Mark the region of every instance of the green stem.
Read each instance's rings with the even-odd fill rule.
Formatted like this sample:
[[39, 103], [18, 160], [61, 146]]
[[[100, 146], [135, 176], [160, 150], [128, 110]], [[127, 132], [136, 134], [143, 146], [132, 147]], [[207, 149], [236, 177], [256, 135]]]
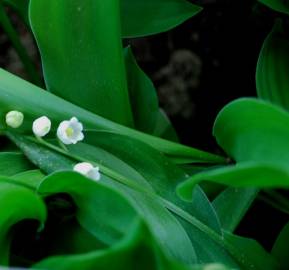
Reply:
[[17, 32], [14, 28], [10, 20], [5, 11], [4, 7], [0, 2], [0, 24], [3, 28], [11, 42], [18, 55], [24, 66], [28, 76], [33, 83], [38, 85], [41, 86], [42, 84], [40, 77], [33, 63], [26, 50], [22, 44], [19, 38], [19, 36]]
[[241, 254], [239, 250], [235, 246], [231, 244], [223, 238], [223, 236], [218, 234], [212, 229], [179, 207], [160, 196], [141, 186], [131, 179], [129, 179], [109, 168], [99, 163], [85, 159], [80, 156], [70, 153], [58, 147], [43, 140], [39, 141], [33, 138], [27, 138], [35, 143], [39, 143], [42, 145], [63, 155], [76, 160], [80, 162], [89, 162], [95, 166], [99, 167], [101, 173], [130, 188], [134, 190], [147, 195], [161, 202], [167, 209], [195, 227], [199, 230], [207, 235], [216, 243], [226, 249], [231, 256], [241, 265], [245, 266], [245, 269], [251, 269], [252, 262], [244, 262], [244, 254]]

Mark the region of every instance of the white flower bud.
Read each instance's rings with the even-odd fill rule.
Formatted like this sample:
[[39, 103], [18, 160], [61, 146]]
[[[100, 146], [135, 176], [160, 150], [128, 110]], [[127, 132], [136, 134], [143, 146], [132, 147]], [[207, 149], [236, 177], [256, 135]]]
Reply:
[[61, 142], [62, 142], [65, 144], [75, 144], [79, 141], [83, 140], [84, 139], [83, 130], [83, 126], [78, 120], [76, 117], [72, 117], [68, 122], [68, 120], [64, 121], [61, 122], [57, 130], [57, 136]]
[[49, 118], [45, 116], [41, 116], [43, 117], [38, 118], [33, 122], [32, 129], [35, 136], [39, 137], [43, 137], [48, 134], [51, 128], [51, 122]]
[[73, 169], [75, 171], [87, 177], [96, 181], [100, 180], [100, 176], [99, 167], [92, 167], [94, 166], [90, 163], [86, 162], [82, 162], [77, 164], [76, 164]]
[[9, 127], [16, 128], [20, 127], [22, 125], [24, 118], [24, 116], [22, 112], [16, 111], [11, 111], [6, 114], [6, 123]]

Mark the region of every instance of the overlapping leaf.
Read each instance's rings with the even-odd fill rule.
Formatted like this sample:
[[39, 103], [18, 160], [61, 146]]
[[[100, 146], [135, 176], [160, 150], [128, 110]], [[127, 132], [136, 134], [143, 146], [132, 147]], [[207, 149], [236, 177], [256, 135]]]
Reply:
[[258, 96], [263, 99], [269, 101], [286, 109], [289, 110], [289, 80], [288, 76], [289, 68], [289, 41], [282, 29], [280, 22], [278, 22], [272, 31], [268, 36], [265, 41], [259, 57], [257, 68], [256, 77], [256, 83]]
[[163, 32], [172, 28], [183, 22], [196, 14], [200, 12], [201, 8], [198, 6], [193, 4], [186, 0], [148, 0], [144, 1], [138, 0], [121, 0], [121, 16], [122, 32], [122, 36], [127, 37], [133, 37], [144, 36], [158, 33]]
[[132, 126], [132, 115], [128, 95], [121, 41], [119, 0], [78, 0], [64, 1], [54, 0], [46, 1], [30, 0], [30, 22], [41, 54], [45, 81], [49, 91], [88, 110], [125, 125]]
[[281, 0], [257, 0], [260, 2], [271, 8], [276, 11], [279, 12], [287, 14], [289, 14], [289, 5], [287, 1]]
[[218, 143], [237, 163], [236, 165], [227, 166], [204, 172], [195, 175], [179, 187], [179, 192], [183, 197], [190, 198], [193, 186], [200, 181], [205, 180], [212, 181], [237, 187], [246, 187], [250, 186], [261, 187], [285, 187], [289, 186], [289, 169], [288, 165], [289, 159], [289, 146], [288, 142], [289, 132], [289, 116], [286, 111], [268, 103], [254, 99], [239, 99], [226, 106], [219, 114], [216, 120], [214, 128], [214, 133]]
[[52, 128], [55, 130], [57, 124], [61, 121], [76, 116], [84, 125], [85, 129], [92, 129], [113, 131], [136, 139], [144, 142], [164, 153], [175, 158], [181, 158], [184, 162], [223, 163], [225, 158], [209, 153], [151, 136], [112, 122], [95, 114], [89, 112], [60, 98], [53, 95], [5, 71], [0, 69], [0, 115], [2, 115], [0, 122], [0, 129], [6, 129], [5, 118], [5, 114], [11, 110], [17, 110], [22, 111], [25, 115], [25, 120], [23, 126], [18, 130], [21, 132], [31, 133], [31, 129], [32, 121], [42, 115], [48, 116], [52, 121]]
[[0, 218], [0, 265], [7, 265], [9, 257], [10, 242], [12, 235], [11, 230], [12, 226], [23, 220], [28, 219], [34, 219], [39, 221], [43, 225], [46, 218], [46, 210], [44, 204], [41, 199], [30, 190], [24, 187], [9, 183], [11, 179], [2, 177], [0, 179], [0, 203], [1, 207]]
[[126, 67], [128, 87], [133, 114], [135, 124], [135, 128], [141, 131], [161, 137], [169, 139], [173, 141], [178, 141], [176, 133], [174, 129], [168, 119], [164, 114], [159, 108], [157, 95], [156, 90], [152, 82], [140, 68], [137, 63], [129, 46], [124, 52]]

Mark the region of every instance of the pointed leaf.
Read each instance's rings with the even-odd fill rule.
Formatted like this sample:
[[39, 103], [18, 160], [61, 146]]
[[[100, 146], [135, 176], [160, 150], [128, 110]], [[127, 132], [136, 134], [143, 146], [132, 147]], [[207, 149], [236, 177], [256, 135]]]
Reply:
[[126, 125], [132, 125], [132, 118], [125, 76], [124, 61], [123, 62], [120, 29], [120, 19], [119, 0], [76, 0], [64, 1], [54, 0], [46, 1], [30, 0], [30, 17], [31, 25], [41, 53], [45, 79], [48, 90], [55, 94], [84, 108], [119, 123]]
[[288, 266], [288, 259], [289, 249], [288, 245], [289, 237], [289, 223], [287, 223], [283, 228], [277, 238], [272, 249], [272, 254], [278, 261], [281, 264], [282, 268], [282, 269], [286, 269]]
[[201, 9], [199, 6], [193, 4], [186, 0], [148, 0], [144, 1], [138, 0], [121, 0], [121, 10], [122, 32], [123, 37], [133, 37], [144, 36], [158, 33], [166, 31], [180, 24], [191, 17], [197, 14]]
[[257, 0], [260, 2], [278, 12], [289, 14], [289, 5], [287, 1], [281, 0]]
[[211, 181], [236, 187], [288, 187], [289, 181], [289, 144], [288, 140], [289, 134], [289, 114], [278, 107], [256, 99], [244, 98], [233, 102], [228, 105], [219, 113], [214, 126], [214, 133], [218, 143], [228, 154], [228, 155], [236, 160], [237, 164], [231, 166], [223, 167], [197, 174], [179, 186], [178, 192], [184, 198], [190, 198], [193, 187], [199, 182], [205, 180]]
[[258, 188], [227, 188], [222, 192], [214, 199], [213, 204], [221, 223], [222, 228], [227, 231], [232, 232], [234, 231], [250, 207], [257, 195], [259, 190]]
[[0, 205], [1, 209], [0, 216], [0, 264], [5, 266], [8, 262], [9, 255], [10, 241], [12, 236], [11, 231], [11, 227], [17, 223], [23, 220], [28, 219], [37, 219], [40, 223], [44, 223], [46, 216], [46, 211], [45, 206], [41, 199], [37, 196], [30, 190], [21, 186], [16, 185], [8, 182], [10, 181], [9, 178], [0, 177]]
[[[259, 97], [282, 107], [285, 109], [289, 110], [289, 79], [288, 75], [289, 71], [289, 41], [285, 34], [282, 31], [281, 26], [279, 21], [275, 26], [271, 33], [269, 34], [264, 43], [260, 54], [257, 67], [256, 80], [257, 92]], [[289, 4], [288, 9], [289, 11]]]
[[[166, 118], [164, 117], [162, 112], [160, 112], [156, 90], [152, 82], [146, 74], [141, 70], [136, 61], [130, 47], [127, 47], [124, 52], [126, 67], [128, 86], [132, 108], [135, 126], [138, 130], [161, 137], [169, 139], [175, 140], [175, 136], [168, 137], [167, 135], [175, 135], [174, 129]], [[168, 134], [168, 129], [172, 130], [174, 131]]]
[[0, 129], [6, 129], [5, 118], [5, 114], [11, 110], [17, 110], [22, 111], [25, 115], [25, 120], [22, 126], [17, 131], [31, 134], [31, 128], [33, 120], [43, 115], [48, 116], [52, 121], [52, 126], [55, 130], [58, 124], [65, 119], [69, 119], [75, 115], [83, 124], [85, 129], [93, 129], [113, 131], [137, 139], [146, 143], [166, 154], [177, 158], [187, 162], [210, 163], [223, 163], [226, 161], [223, 157], [192, 148], [155, 137], [117, 124], [99, 116], [91, 113], [43, 90], [1, 69], [0, 70]]
[[[18, 173], [31, 169], [33, 166], [25, 157], [22, 153], [16, 152], [0, 152], [0, 175], [5, 176], [11, 176]], [[13, 165], [13, 166], [10, 165], [14, 164]]]

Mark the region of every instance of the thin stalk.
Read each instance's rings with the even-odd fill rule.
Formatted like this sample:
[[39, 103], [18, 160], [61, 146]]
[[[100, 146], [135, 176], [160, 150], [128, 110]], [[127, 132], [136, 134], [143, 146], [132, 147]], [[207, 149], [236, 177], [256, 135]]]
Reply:
[[29, 56], [25, 48], [22, 44], [20, 40], [19, 36], [17, 32], [14, 28], [10, 20], [5, 11], [4, 7], [1, 3], [0, 6], [0, 24], [10, 40], [19, 57], [22, 62], [27, 74], [32, 82], [40, 86], [42, 84], [41, 81], [40, 77], [37, 71], [33, 62]]
[[99, 167], [101, 173], [126, 186], [134, 190], [144, 194], [160, 201], [168, 210], [177, 215], [184, 220], [191, 224], [199, 230], [207, 235], [216, 243], [227, 250], [228, 253], [241, 265], [243, 265], [244, 269], [251, 269], [252, 262], [244, 262], [244, 256], [235, 246], [231, 244], [222, 236], [190, 214], [185, 211], [169, 201], [145, 188], [141, 186], [131, 179], [129, 179], [109, 168], [97, 162], [92, 161], [85, 159], [80, 156], [70, 153], [54, 145], [43, 140], [40, 141], [36, 139], [29, 137], [28, 139], [36, 143], [40, 143], [42, 145], [63, 155], [81, 162], [89, 162], [95, 166]]

